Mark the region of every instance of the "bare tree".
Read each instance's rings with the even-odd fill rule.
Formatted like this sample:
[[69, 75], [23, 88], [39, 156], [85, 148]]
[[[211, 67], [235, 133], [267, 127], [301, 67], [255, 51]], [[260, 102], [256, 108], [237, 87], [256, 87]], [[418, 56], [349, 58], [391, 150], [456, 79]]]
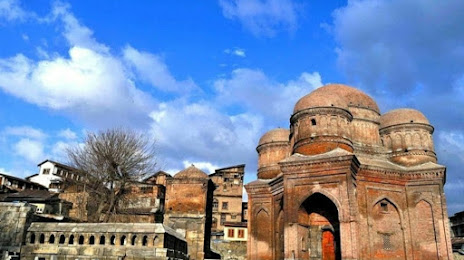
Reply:
[[108, 222], [112, 214], [116, 213], [117, 208], [120, 203], [131, 190], [130, 184], [139, 181], [146, 175], [154, 172], [156, 166], [155, 157], [154, 140], [147, 135], [129, 130], [117, 128], [95, 133], [89, 132], [84, 140], [84, 144], [69, 148], [67, 152], [69, 163], [79, 171], [79, 178], [72, 180], [72, 184], [78, 185], [84, 188], [90, 195], [91, 199], [88, 208], [88, 221], [101, 222], [99, 221]]

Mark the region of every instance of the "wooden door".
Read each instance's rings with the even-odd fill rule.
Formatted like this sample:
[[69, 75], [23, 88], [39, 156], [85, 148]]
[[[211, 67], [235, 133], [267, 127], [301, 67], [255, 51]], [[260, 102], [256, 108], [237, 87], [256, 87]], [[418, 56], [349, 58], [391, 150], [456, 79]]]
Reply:
[[333, 232], [329, 230], [325, 230], [322, 234], [322, 260], [334, 260], [336, 259], [335, 248], [335, 241]]

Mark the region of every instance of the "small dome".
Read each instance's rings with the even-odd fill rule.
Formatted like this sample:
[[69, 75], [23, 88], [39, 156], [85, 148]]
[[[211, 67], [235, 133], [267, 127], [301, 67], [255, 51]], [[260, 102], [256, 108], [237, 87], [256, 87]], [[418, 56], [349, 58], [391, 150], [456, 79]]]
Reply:
[[329, 84], [315, 90], [309, 94], [301, 98], [296, 104], [294, 108], [294, 114], [298, 112], [308, 108], [319, 107], [330, 107], [332, 106], [346, 109], [350, 106], [357, 106], [365, 108], [369, 108], [375, 111], [380, 114], [380, 111], [376, 103], [373, 99], [363, 92], [355, 88], [346, 85], [340, 84]]
[[414, 109], [406, 108], [400, 108], [402, 109], [397, 109], [390, 111], [386, 113], [380, 117], [380, 129], [395, 125], [415, 123], [421, 124], [425, 124], [430, 125], [430, 123], [426, 117], [419, 111]]
[[290, 133], [288, 129], [278, 128], [274, 129], [273, 129], [267, 132], [261, 137], [259, 141], [258, 146], [263, 144], [275, 142], [288, 142]]
[[208, 175], [193, 165], [181, 171], [174, 175], [174, 178], [179, 179], [207, 179], [208, 177]]

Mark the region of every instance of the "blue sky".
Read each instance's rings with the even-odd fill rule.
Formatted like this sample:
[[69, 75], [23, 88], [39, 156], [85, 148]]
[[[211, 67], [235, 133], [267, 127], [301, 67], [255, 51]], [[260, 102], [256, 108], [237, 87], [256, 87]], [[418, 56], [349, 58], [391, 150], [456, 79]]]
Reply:
[[64, 151], [67, 146], [78, 144], [86, 132], [113, 127], [130, 127], [154, 136], [157, 140], [159, 164], [162, 169], [175, 172], [192, 163], [208, 172], [216, 168], [246, 163], [246, 182], [255, 179], [257, 159], [255, 149], [258, 139], [265, 131], [277, 127], [287, 127], [294, 103], [301, 97], [323, 84], [337, 82], [356, 86], [375, 98], [383, 113], [395, 108], [410, 107], [422, 110], [435, 127], [434, 140], [439, 163], [448, 166], [446, 192], [450, 214], [464, 209], [462, 197], [464, 189], [464, 108], [464, 2], [460, 0], [385, 0], [323, 1], [271, 0], [168, 1], [74, 1], [40, 1], [0, 0], [0, 171], [23, 177], [35, 173], [39, 162], [47, 158], [66, 162]]

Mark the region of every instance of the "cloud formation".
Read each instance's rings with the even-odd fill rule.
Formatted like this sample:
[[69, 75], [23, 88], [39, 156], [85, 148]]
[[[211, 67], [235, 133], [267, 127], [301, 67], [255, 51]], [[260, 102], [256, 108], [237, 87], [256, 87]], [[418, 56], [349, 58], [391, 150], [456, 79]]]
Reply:
[[163, 61], [160, 56], [151, 53], [139, 51], [129, 45], [123, 49], [123, 58], [135, 71], [135, 72], [140, 79], [163, 91], [180, 93], [193, 91], [198, 88], [192, 79], [188, 79], [183, 81], [177, 81], [171, 74], [167, 66]]
[[243, 26], [245, 28], [258, 36], [273, 37], [278, 31], [293, 31], [297, 28], [298, 16], [297, 8], [298, 6], [294, 1], [290, 0], [219, 0], [219, 4], [222, 9], [224, 17], [234, 20], [238, 20]]
[[395, 0], [391, 1], [381, 0], [350, 0], [347, 6], [334, 11], [334, 33], [339, 44], [338, 55], [338, 62], [341, 67], [353, 81], [360, 81], [366, 88], [370, 88], [380, 94], [391, 92], [396, 95], [403, 94], [414, 94], [421, 91], [436, 91], [451, 90], [457, 81], [464, 73], [464, 48], [462, 44], [464, 40], [464, 15], [464, 2], [459, 0], [440, 1], [426, 0]]
[[[72, 115], [95, 127], [104, 127], [113, 126], [117, 123], [123, 125], [131, 125], [135, 127], [143, 127], [149, 119], [148, 114], [157, 102], [155, 98], [148, 94], [137, 85], [141, 83], [146, 83], [164, 92], [188, 92], [196, 88], [195, 83], [190, 79], [179, 81], [172, 76], [167, 66], [159, 56], [151, 53], [139, 51], [131, 46], [123, 47], [121, 55], [113, 54], [108, 46], [99, 42], [94, 38], [92, 30], [80, 23], [70, 11], [69, 5], [56, 1], [49, 16], [39, 19], [48, 23], [59, 23], [63, 29], [62, 34], [69, 46], [67, 56], [56, 54], [50, 55], [41, 48], [37, 47], [41, 55], [42, 60], [34, 60], [20, 53], [12, 57], [0, 59], [0, 88], [6, 92], [36, 105]], [[116, 122], [113, 117], [119, 118]]]
[[0, 21], [3, 20], [8, 22], [19, 21], [23, 21], [27, 18], [33, 14], [28, 12], [27, 12], [22, 9], [20, 5], [19, 0], [1, 0], [0, 3]]
[[[321, 77], [318, 72], [309, 73], [304, 71], [296, 80], [291, 80], [286, 83], [281, 83], [271, 79], [260, 70], [245, 68], [242, 68], [233, 70], [230, 77], [220, 78], [213, 83], [218, 94], [217, 98], [218, 102], [224, 105], [238, 105], [243, 106], [251, 112], [255, 112], [267, 116], [271, 116], [274, 123], [285, 122], [289, 119], [294, 105], [298, 99], [322, 85]], [[281, 126], [286, 127], [286, 124]]]

